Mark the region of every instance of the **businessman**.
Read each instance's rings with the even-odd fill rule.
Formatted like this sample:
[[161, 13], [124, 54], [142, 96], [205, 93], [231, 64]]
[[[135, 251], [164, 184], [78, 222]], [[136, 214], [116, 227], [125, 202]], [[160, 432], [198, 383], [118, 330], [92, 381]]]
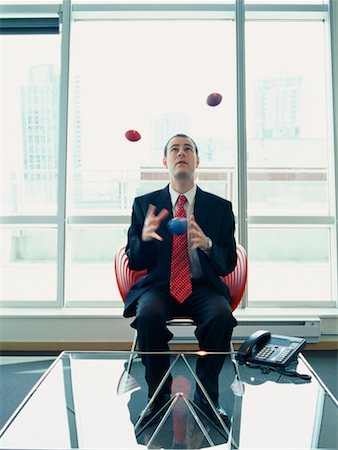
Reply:
[[[129, 259], [129, 268], [135, 270], [147, 269], [147, 275], [132, 287], [126, 298], [124, 316], [129, 317], [135, 316], [132, 326], [137, 329], [140, 352], [159, 352], [169, 350], [168, 343], [173, 336], [166, 326], [166, 321], [172, 317], [186, 316], [191, 317], [197, 325], [195, 333], [201, 350], [219, 352], [228, 350], [233, 329], [238, 324], [231, 311], [229, 289], [220, 277], [226, 275], [234, 270], [237, 259], [234, 232], [235, 226], [231, 203], [225, 199], [204, 191], [195, 184], [195, 172], [200, 163], [197, 146], [191, 137], [180, 133], [172, 137], [164, 147], [163, 165], [169, 172], [170, 183], [164, 188], [136, 198], [134, 201], [126, 251]], [[224, 355], [199, 357], [196, 366], [196, 373], [224, 422], [228, 421], [227, 414], [219, 403], [218, 377], [224, 361]], [[154, 356], [150, 355], [143, 355], [142, 361], [145, 367], [145, 375], [149, 390], [149, 398], [153, 395], [169, 365], [169, 355]], [[149, 420], [170, 398], [171, 380], [169, 376], [158, 396], [145, 413], [144, 420]], [[186, 217], [188, 222], [187, 232], [180, 235], [171, 235], [167, 225], [173, 217]], [[213, 421], [217, 420], [198, 385], [194, 397], [195, 402]]]

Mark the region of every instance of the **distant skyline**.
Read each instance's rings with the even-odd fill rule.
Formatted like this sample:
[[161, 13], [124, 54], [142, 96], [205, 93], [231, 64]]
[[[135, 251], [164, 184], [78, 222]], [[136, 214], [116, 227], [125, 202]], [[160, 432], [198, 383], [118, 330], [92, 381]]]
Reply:
[[[25, 176], [26, 180], [39, 178], [36, 171], [57, 170], [57, 151], [59, 78], [53, 65], [42, 64], [29, 67], [29, 83], [21, 88], [22, 145]], [[264, 79], [259, 82], [256, 94], [257, 107], [255, 136], [259, 139], [279, 139], [288, 138], [299, 139], [301, 132], [300, 110], [302, 89], [302, 76]], [[191, 119], [188, 113], [182, 112], [170, 112], [154, 118], [151, 122], [150, 135], [152, 136], [150, 154], [156, 166], [156, 158], [160, 166], [163, 145], [169, 137], [178, 132], [190, 133], [191, 127]], [[72, 81], [72, 103], [70, 118], [70, 130], [69, 151], [73, 156], [70, 163], [72, 171], [79, 172], [83, 166], [83, 131], [81, 125], [81, 77], [77, 74]], [[201, 157], [204, 163], [218, 161], [228, 144], [226, 140], [212, 136], [208, 139], [204, 139], [199, 142]]]
[[[187, 132], [200, 145], [201, 167], [227, 167], [235, 172], [237, 164], [237, 145], [235, 28], [231, 21], [144, 21], [74, 22], [72, 30], [72, 42], [70, 60], [69, 123], [67, 141], [68, 192], [67, 203], [92, 198], [99, 202], [109, 202], [125, 190], [117, 185], [120, 176], [131, 185], [140, 182], [140, 167], [162, 167], [163, 143], [175, 132]], [[306, 166], [311, 169], [327, 170], [329, 143], [327, 126], [325, 42], [322, 23], [255, 23], [248, 22], [246, 30], [246, 115], [248, 169], [273, 170], [280, 167], [295, 169]], [[11, 133], [11, 129], [24, 121], [28, 125], [29, 107], [23, 109], [20, 94], [23, 87], [34, 90], [33, 84], [28, 88], [30, 67], [52, 65], [57, 80], [60, 73], [60, 36], [47, 36], [42, 40], [35, 36], [3, 38], [3, 57], [6, 63], [3, 73], [3, 82], [6, 87], [2, 100], [4, 107], [2, 165], [6, 170], [3, 175], [6, 204], [18, 201], [35, 209], [47, 189], [39, 198], [29, 199], [22, 185], [23, 174], [30, 170], [56, 170], [58, 146], [49, 142], [52, 136], [51, 128], [44, 125], [44, 105], [36, 117], [49, 131], [39, 135], [33, 134], [24, 127], [16, 133]], [[223, 102], [218, 107], [209, 107], [204, 100], [211, 91], [223, 94]], [[129, 129], [137, 129], [143, 138], [137, 142], [128, 142], [123, 134]], [[58, 118], [53, 117], [55, 135], [58, 139]], [[59, 98], [53, 100], [58, 117]], [[129, 39], [135, 32], [139, 39]], [[56, 196], [56, 177], [53, 189]], [[13, 58], [20, 51], [20, 59]]]
[[[50, 64], [42, 64], [29, 67], [29, 83], [21, 88], [22, 145], [24, 168], [25, 189], [33, 195], [44, 195], [47, 203], [56, 201], [57, 183], [58, 146], [57, 144], [58, 126], [59, 78], [56, 73], [56, 68]], [[108, 170], [87, 170], [82, 162], [87, 158], [82, 149], [86, 147], [82, 126], [82, 88], [80, 75], [75, 75], [71, 83], [70, 132], [68, 142], [68, 157], [69, 171], [72, 181], [71, 204], [94, 202], [112, 204], [123, 209], [130, 201], [128, 191], [131, 197], [136, 193], [123, 186], [128, 180], [122, 180], [117, 187], [114, 173]], [[265, 139], [270, 140], [270, 152], [274, 151], [273, 140], [289, 139], [298, 140], [301, 134], [301, 114], [303, 79], [299, 76], [277, 77], [259, 80], [256, 95], [257, 112], [255, 137], [260, 140]], [[161, 167], [163, 152], [163, 146], [169, 137], [178, 132], [185, 132], [189, 134], [192, 126], [191, 118], [187, 112], [173, 112], [160, 115], [150, 121], [149, 132], [152, 137], [148, 157], [154, 167]], [[204, 167], [219, 166], [225, 153], [230, 156], [233, 161], [235, 157], [235, 143], [225, 137], [212, 136], [199, 141], [200, 156]], [[138, 171], [147, 165], [140, 162], [142, 158], [138, 161]], [[138, 149], [138, 143], [130, 143], [130, 148]]]
[[[88, 22], [74, 24], [71, 59], [71, 79], [81, 77], [81, 118], [82, 170], [101, 169], [99, 161], [107, 161], [113, 151], [119, 151], [119, 164], [135, 169], [141, 164], [148, 164], [153, 156], [153, 121], [159, 122], [168, 114], [186, 114], [195, 139], [205, 142], [208, 137], [236, 142], [236, 104], [234, 27], [232, 23], [213, 21], [200, 22], [182, 21], [175, 22], [175, 40], [171, 39], [172, 21], [143, 21], [137, 22], [96, 23]], [[302, 77], [303, 101], [302, 107], [306, 117], [302, 124], [303, 133], [299, 138], [326, 138], [325, 91], [325, 54], [322, 36], [322, 26], [318, 23], [273, 23], [263, 23], [259, 27], [254, 23], [248, 23], [246, 47], [247, 101], [247, 120], [248, 140], [257, 137], [257, 107], [255, 97], [260, 80], [277, 78]], [[3, 82], [8, 93], [3, 96], [8, 105], [4, 128], [9, 130], [19, 115], [17, 97], [18, 87], [27, 84], [29, 61], [35, 60], [42, 64], [53, 61], [56, 73], [60, 73], [59, 60], [60, 36], [48, 36], [42, 41], [33, 36], [26, 38], [16, 36], [4, 39], [3, 54], [7, 69], [3, 71]], [[6, 167], [12, 166], [19, 168], [19, 156], [22, 152], [19, 136], [10, 136], [12, 160], [6, 157]], [[223, 95], [223, 102], [218, 108], [206, 108], [204, 99], [212, 91], [220, 91]], [[136, 145], [129, 145], [124, 138], [124, 131], [134, 127], [141, 132], [142, 140]], [[153, 56], [153, 38], [155, 34], [162, 49], [155, 63]], [[20, 49], [20, 67], [11, 59], [16, 48]], [[185, 55], [195, 72], [193, 76], [184, 66]], [[128, 39], [131, 28], [140, 37], [138, 42]], [[75, 104], [74, 84], [71, 84], [70, 106]], [[121, 46], [111, 46], [110, 42], [124, 42]], [[75, 133], [70, 116], [70, 134]], [[167, 64], [175, 60], [175, 71]], [[316, 108], [309, 115], [310, 107], [315, 104]], [[102, 44], [102, 52], [97, 52], [97, 46]], [[181, 48], [176, 47], [182, 38]], [[7, 95], [11, 95], [11, 101], [6, 100]], [[188, 35], [195, 39], [184, 39]]]

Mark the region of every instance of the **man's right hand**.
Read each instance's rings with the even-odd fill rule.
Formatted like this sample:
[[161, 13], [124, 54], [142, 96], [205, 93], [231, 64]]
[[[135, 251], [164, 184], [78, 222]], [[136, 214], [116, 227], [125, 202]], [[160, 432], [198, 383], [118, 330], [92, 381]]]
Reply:
[[167, 209], [162, 209], [158, 215], [155, 214], [156, 208], [154, 205], [150, 204], [146, 215], [143, 227], [141, 236], [143, 241], [149, 241], [155, 239], [161, 241], [164, 239], [156, 232], [164, 218], [168, 216], [169, 213]]

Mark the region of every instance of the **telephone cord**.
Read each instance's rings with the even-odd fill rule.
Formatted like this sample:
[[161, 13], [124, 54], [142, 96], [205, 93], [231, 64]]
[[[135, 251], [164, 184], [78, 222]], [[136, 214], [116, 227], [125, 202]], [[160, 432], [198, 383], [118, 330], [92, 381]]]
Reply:
[[299, 373], [295, 370], [287, 370], [282, 368], [272, 367], [257, 365], [247, 362], [246, 365], [251, 368], [255, 368], [260, 369], [260, 370], [262, 374], [267, 374], [271, 372], [271, 371], [276, 372], [282, 375], [293, 377], [297, 377], [302, 379], [306, 381], [310, 381], [311, 380], [311, 376], [307, 374], [303, 374]]

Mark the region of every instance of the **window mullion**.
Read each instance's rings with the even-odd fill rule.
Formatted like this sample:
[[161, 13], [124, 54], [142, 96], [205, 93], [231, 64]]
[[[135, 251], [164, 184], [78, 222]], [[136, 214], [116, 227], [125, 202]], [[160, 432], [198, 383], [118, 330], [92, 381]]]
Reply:
[[[337, 24], [338, 18], [338, 6], [337, 1], [330, 0], [329, 7], [330, 33], [331, 66], [331, 78], [332, 108], [332, 116], [333, 128], [332, 132], [333, 146], [334, 186], [335, 186], [334, 192], [335, 198], [335, 219], [336, 229], [333, 237], [335, 248], [335, 257], [332, 256], [332, 260], [336, 262], [333, 268], [335, 280], [331, 285], [335, 284], [336, 294], [338, 293], [338, 266], [337, 262], [338, 248], [337, 230], [338, 218], [338, 194], [337, 196], [338, 188], [338, 92], [337, 88], [338, 78], [338, 47], [337, 43], [338, 35], [338, 28]], [[338, 306], [338, 299], [336, 296], [336, 307]]]
[[[246, 134], [246, 107], [245, 84], [245, 23], [244, 0], [237, 0], [236, 5], [236, 53], [237, 87], [237, 172], [238, 194], [238, 230], [239, 242], [247, 251], [248, 247], [247, 212], [247, 187]], [[240, 305], [244, 308], [247, 304], [247, 292]]]
[[64, 306], [65, 278], [65, 246], [66, 224], [66, 173], [67, 151], [68, 104], [69, 86], [69, 64], [70, 42], [71, 14], [71, 4], [70, 0], [64, 0], [62, 7], [62, 29], [61, 52], [61, 70], [60, 81], [59, 136], [58, 185], [58, 236], [57, 259], [57, 306]]

